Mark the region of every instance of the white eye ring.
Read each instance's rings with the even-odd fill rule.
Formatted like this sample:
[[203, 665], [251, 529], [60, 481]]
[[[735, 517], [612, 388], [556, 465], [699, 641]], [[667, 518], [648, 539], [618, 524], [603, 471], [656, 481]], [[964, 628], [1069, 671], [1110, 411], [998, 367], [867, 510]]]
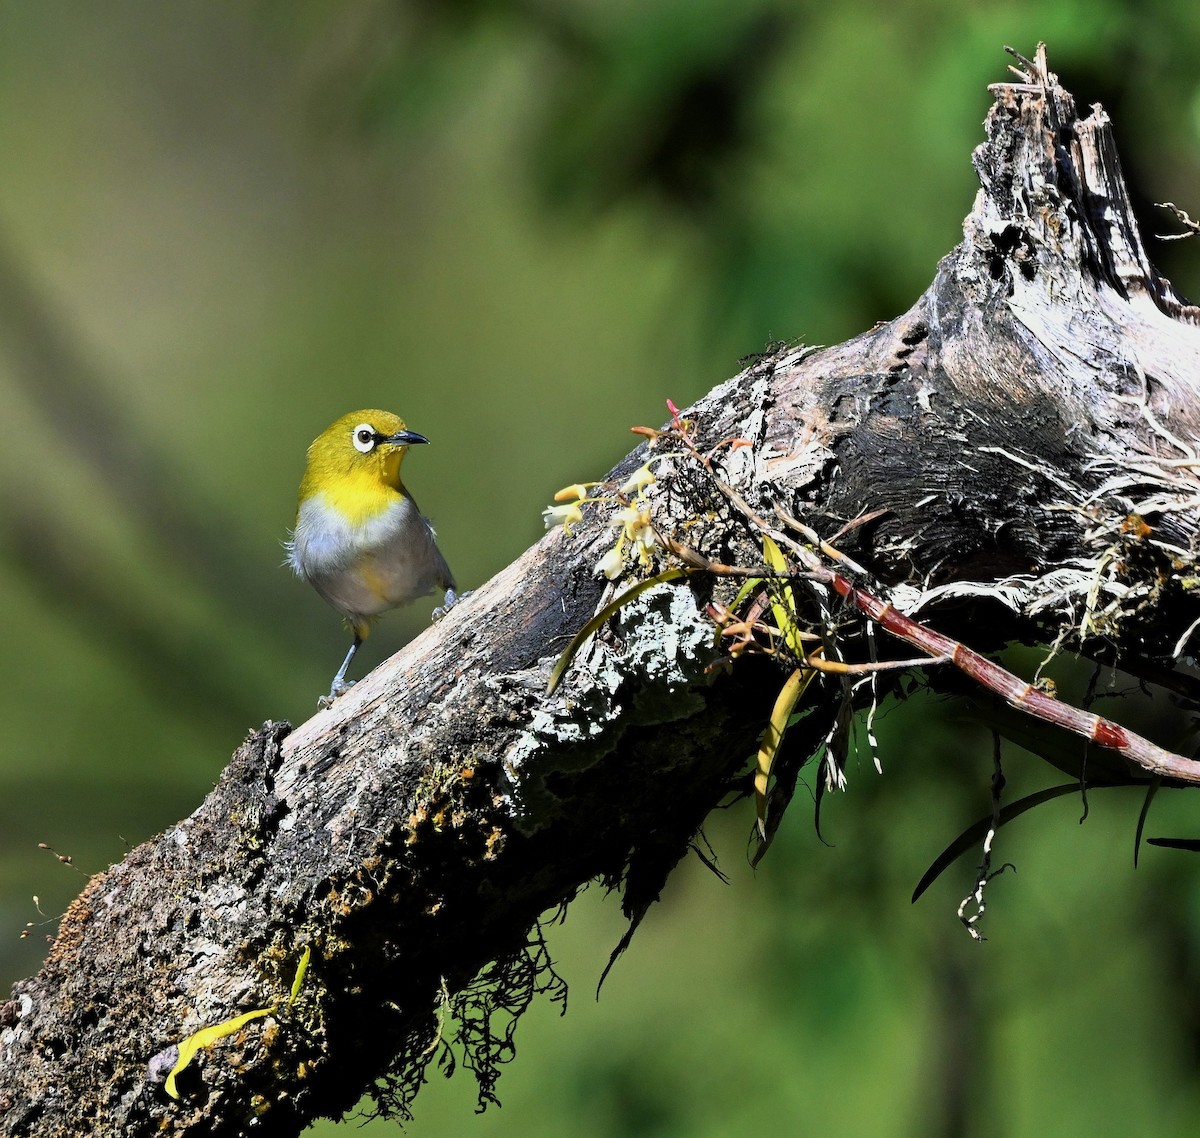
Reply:
[[352, 433], [353, 444], [360, 453], [367, 454], [374, 450], [377, 444], [377, 432], [370, 424], [364, 423], [357, 426]]

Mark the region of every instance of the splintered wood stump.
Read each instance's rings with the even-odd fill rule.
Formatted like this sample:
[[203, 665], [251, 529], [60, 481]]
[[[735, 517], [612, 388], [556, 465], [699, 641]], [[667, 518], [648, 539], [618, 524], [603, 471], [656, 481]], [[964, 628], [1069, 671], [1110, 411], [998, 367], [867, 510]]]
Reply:
[[[501, 1008], [519, 1009], [555, 980], [539, 947], [536, 919], [596, 878], [621, 884], [634, 922], [647, 909], [709, 810], [739, 784], [788, 669], [867, 659], [865, 630], [875, 618], [878, 653], [912, 653], [886, 630], [924, 634], [923, 651], [963, 645], [961, 658], [929, 667], [930, 683], [1001, 682], [986, 654], [1012, 640], [1062, 644], [1196, 697], [1195, 682], [1178, 667], [1196, 631], [1200, 316], [1152, 269], [1131, 216], [1108, 121], [1098, 105], [1083, 117], [1039, 56], [1015, 82], [999, 84], [975, 164], [982, 185], [958, 246], [943, 261], [931, 286], [909, 312], [836, 348], [773, 350], [681, 415], [708, 470], [685, 452], [657, 460], [644, 501], [659, 536], [686, 544], [699, 562], [763, 570], [765, 532], [776, 532], [787, 566], [761, 592], [736, 660], [715, 640], [713, 614], [733, 604], [741, 580], [700, 571], [641, 593], [580, 651], [553, 695], [545, 690], [553, 661], [613, 591], [593, 569], [617, 538], [611, 510], [586, 505], [570, 533], [557, 529], [334, 705], [295, 730], [271, 722], [245, 742], [203, 806], [91, 882], [67, 914], [44, 967], [0, 1006], [0, 1134], [21, 1136], [296, 1134], [313, 1117], [343, 1113], [372, 1085], [384, 1105], [403, 1112], [438, 1044], [439, 1024], [459, 1015], [461, 1041], [489, 1096], [505, 1045]], [[827, 772], [836, 775], [838, 732], [869, 691], [818, 678], [804, 695], [812, 709], [776, 756], [773, 826], [801, 764], [828, 743]], [[1117, 746], [1107, 776], [1195, 781], [1195, 764], [1181, 755], [1156, 768]], [[1045, 720], [1049, 694], [999, 689], [1051, 754], [1065, 736]], [[189, 1036], [225, 1024], [175, 1077], [176, 1099], [163, 1083]], [[794, 638], [786, 650], [760, 633], [789, 595]], [[643, 445], [610, 475], [618, 485], [650, 455]], [[627, 556], [630, 579], [672, 562], [660, 545], [649, 569]], [[1107, 747], [1123, 727], [1084, 730]]]

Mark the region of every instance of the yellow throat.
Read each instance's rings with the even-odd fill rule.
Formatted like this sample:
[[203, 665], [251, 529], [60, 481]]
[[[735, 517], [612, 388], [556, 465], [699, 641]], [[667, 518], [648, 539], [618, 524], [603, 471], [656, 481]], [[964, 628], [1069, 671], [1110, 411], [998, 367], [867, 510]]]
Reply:
[[405, 430], [405, 423], [395, 414], [377, 410], [361, 410], [344, 415], [313, 441], [308, 450], [306, 469], [299, 490], [300, 503], [318, 494], [352, 525], [362, 524], [384, 511], [397, 495], [405, 495], [399, 471], [407, 446], [381, 442], [364, 452], [355, 446], [352, 433], [359, 424], [370, 424], [380, 435], [393, 436]]

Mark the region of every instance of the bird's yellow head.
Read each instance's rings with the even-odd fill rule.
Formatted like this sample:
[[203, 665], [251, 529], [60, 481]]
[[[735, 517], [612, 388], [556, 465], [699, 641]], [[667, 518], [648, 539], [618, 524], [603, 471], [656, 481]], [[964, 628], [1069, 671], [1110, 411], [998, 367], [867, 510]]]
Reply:
[[306, 468], [299, 491], [300, 503], [320, 493], [347, 517], [359, 517], [377, 512], [381, 497], [404, 491], [400, 476], [401, 463], [408, 446], [429, 442], [424, 436], [408, 430], [398, 415], [380, 410], [359, 410], [343, 415], [317, 437], [308, 448]]

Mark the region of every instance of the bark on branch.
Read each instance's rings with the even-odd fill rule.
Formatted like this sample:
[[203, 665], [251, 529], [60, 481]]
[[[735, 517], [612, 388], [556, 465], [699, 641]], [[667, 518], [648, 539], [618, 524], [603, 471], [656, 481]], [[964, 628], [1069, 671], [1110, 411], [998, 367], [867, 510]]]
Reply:
[[[921, 646], [939, 656], [948, 636], [983, 654], [1012, 639], [1058, 643], [1122, 665], [1194, 697], [1195, 683], [1175, 667], [1200, 621], [1196, 564], [1200, 430], [1200, 318], [1151, 267], [1131, 214], [1107, 118], [1098, 106], [1082, 117], [1040, 58], [1000, 86], [975, 161], [982, 186], [960, 243], [912, 310], [837, 348], [773, 350], [686, 412], [700, 464], [672, 434], [644, 499], [658, 532], [710, 562], [766, 571], [763, 530], [777, 534], [787, 567], [762, 587], [758, 611], [739, 610], [748, 647], [730, 666], [709, 614], [734, 605], [741, 580], [701, 571], [648, 590], [624, 607], [577, 657], [553, 695], [545, 687], [556, 655], [609, 597], [593, 566], [614, 543], [611, 508], [589, 507], [570, 533], [557, 529], [338, 702], [295, 730], [272, 722], [248, 739], [196, 813], [91, 881], [65, 917], [45, 966], [0, 1006], [0, 1131], [6, 1135], [295, 1134], [314, 1116], [343, 1113], [376, 1081], [385, 1104], [403, 1108], [456, 1012], [467, 1055], [489, 1092], [515, 1008], [555, 982], [536, 937], [536, 919], [596, 878], [622, 883], [630, 916], [644, 913], [712, 806], [738, 786], [788, 671], [820, 642], [824, 659], [866, 660], [865, 628], [889, 606], [932, 636]], [[868, 691], [825, 669], [804, 696], [812, 710], [776, 757], [773, 825], [803, 762], [827, 741], [826, 774], [836, 779], [840, 728]], [[162, 1083], [179, 1043], [197, 1031], [267, 1008], [197, 1053], [169, 1098]], [[1047, 757], [1077, 764], [1082, 749], [1037, 726]], [[1136, 754], [1114, 752], [1107, 778], [1147, 777]], [[618, 484], [648, 458], [643, 445], [612, 474]], [[763, 639], [771, 622], [794, 623], [795, 641]], [[943, 663], [929, 673], [943, 684], [975, 682]], [[1180, 783], [1194, 780], [1192, 763], [1157, 771]], [[879, 632], [879, 649], [910, 656], [913, 650]]]

